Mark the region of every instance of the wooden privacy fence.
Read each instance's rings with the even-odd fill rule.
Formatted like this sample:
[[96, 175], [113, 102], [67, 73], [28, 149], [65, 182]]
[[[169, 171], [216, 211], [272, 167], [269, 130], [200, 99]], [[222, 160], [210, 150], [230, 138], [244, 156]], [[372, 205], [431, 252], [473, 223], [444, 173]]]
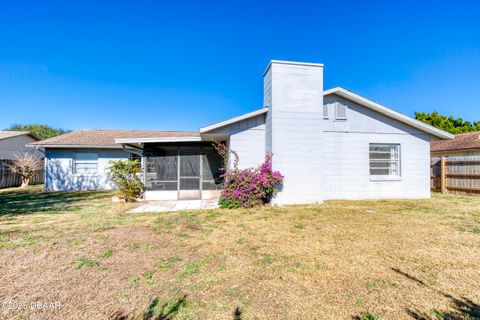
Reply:
[[[17, 174], [12, 173], [8, 165], [13, 160], [0, 159], [0, 188], [16, 187], [21, 185], [21, 177]], [[40, 184], [44, 183], [44, 170], [42, 169], [35, 173], [31, 183], [34, 184]]]
[[480, 155], [467, 155], [463, 156], [447, 156], [431, 157], [431, 190], [446, 193], [469, 193], [480, 194]]

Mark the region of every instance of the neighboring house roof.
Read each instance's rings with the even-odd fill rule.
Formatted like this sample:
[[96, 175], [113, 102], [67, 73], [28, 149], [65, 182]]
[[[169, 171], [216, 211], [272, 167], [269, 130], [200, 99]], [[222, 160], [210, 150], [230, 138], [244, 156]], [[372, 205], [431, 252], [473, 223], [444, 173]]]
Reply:
[[38, 137], [28, 131], [0, 131], [0, 140], [6, 139], [10, 138], [24, 135], [28, 135], [35, 139], [36, 140], [40, 140]]
[[437, 137], [444, 139], [453, 139], [455, 136], [442, 130], [436, 128], [417, 120], [400, 113], [354, 93], [346, 89], [340, 87], [336, 87], [331, 89], [324, 91], [324, 96], [331, 94], [335, 94], [339, 96], [359, 104], [365, 107], [384, 115], [406, 124]]
[[263, 108], [255, 111], [238, 116], [224, 121], [220, 122], [204, 127], [200, 128], [200, 133], [206, 133], [222, 127], [225, 126], [251, 118], [268, 112], [268, 108]]
[[59, 148], [66, 147], [73, 147], [94, 148], [98, 147], [109, 148], [121, 148], [121, 145], [115, 142], [116, 139], [148, 138], [149, 139], [172, 138], [200, 137], [198, 132], [172, 131], [136, 130], [79, 130], [61, 135], [33, 143], [30, 145], [42, 147], [55, 147]]
[[442, 140], [432, 141], [430, 145], [431, 149], [431, 152], [440, 152], [463, 151], [471, 151], [476, 150], [480, 151], [480, 132], [471, 132], [469, 133], [457, 134], [453, 140]]

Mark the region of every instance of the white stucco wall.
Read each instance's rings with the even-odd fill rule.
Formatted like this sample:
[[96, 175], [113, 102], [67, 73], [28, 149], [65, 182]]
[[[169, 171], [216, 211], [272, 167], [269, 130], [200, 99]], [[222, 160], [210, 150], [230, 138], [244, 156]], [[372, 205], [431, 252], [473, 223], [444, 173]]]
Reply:
[[[416, 129], [351, 102], [335, 95], [331, 95], [324, 98], [325, 105], [338, 101], [347, 105], [347, 121], [336, 121], [334, 117], [333, 104], [329, 108], [329, 119], [324, 119], [324, 172], [323, 178], [324, 186], [323, 193], [325, 199], [373, 199], [396, 198], [430, 198], [430, 136]], [[369, 143], [387, 143], [400, 144], [401, 162], [401, 178], [396, 180], [380, 181], [370, 176], [369, 167]]]
[[319, 65], [278, 62], [272, 61], [264, 76], [265, 103], [269, 110], [266, 125], [266, 137], [265, 145], [267, 150], [273, 153], [272, 165], [274, 170], [279, 170], [285, 177], [284, 183], [277, 196], [273, 201], [277, 204], [314, 203], [323, 201], [323, 167], [322, 163], [323, 135], [322, 127], [323, 109], [323, 67]]
[[[0, 140], [0, 159], [11, 159], [11, 160], [15, 159], [15, 154], [23, 152], [36, 152], [34, 147], [26, 147], [26, 145], [31, 143], [37, 141], [37, 140], [28, 135], [23, 135]], [[38, 156], [42, 156], [42, 154], [37, 152]]]
[[[58, 191], [75, 190], [92, 190], [111, 189], [112, 187], [106, 174], [106, 169], [109, 165], [110, 160], [129, 159], [129, 153], [122, 150], [94, 149], [46, 149], [45, 154], [45, 189]], [[79, 175], [73, 174], [73, 166], [74, 152], [93, 152], [98, 153], [98, 174], [94, 175]]]
[[228, 145], [230, 149], [236, 151], [239, 157], [239, 168], [245, 168], [256, 167], [263, 161], [265, 154], [265, 115], [262, 114], [215, 130], [209, 133], [216, 135], [229, 135]]

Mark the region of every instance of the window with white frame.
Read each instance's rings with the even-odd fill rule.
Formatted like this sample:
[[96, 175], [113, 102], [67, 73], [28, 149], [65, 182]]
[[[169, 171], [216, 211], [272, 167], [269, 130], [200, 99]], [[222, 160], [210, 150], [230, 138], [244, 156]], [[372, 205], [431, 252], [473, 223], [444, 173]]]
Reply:
[[74, 154], [73, 173], [79, 175], [96, 175], [98, 172], [98, 153], [86, 152], [75, 152]]
[[389, 144], [371, 143], [369, 147], [370, 175], [376, 177], [400, 177], [400, 144]]
[[328, 108], [329, 110], [328, 106], [329, 108], [328, 104], [327, 104], [323, 106], [323, 118], [325, 119], [329, 119]]

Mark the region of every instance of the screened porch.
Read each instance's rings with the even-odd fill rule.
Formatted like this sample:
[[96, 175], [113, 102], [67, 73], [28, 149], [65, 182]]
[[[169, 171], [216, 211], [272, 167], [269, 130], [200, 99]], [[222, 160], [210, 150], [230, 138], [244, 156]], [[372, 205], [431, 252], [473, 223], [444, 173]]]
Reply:
[[143, 157], [145, 196], [146, 200], [178, 200], [215, 199], [219, 197], [223, 182], [221, 177], [222, 159], [215, 150], [210, 142], [198, 142], [200, 143], [170, 144], [145, 144], [143, 151]]

